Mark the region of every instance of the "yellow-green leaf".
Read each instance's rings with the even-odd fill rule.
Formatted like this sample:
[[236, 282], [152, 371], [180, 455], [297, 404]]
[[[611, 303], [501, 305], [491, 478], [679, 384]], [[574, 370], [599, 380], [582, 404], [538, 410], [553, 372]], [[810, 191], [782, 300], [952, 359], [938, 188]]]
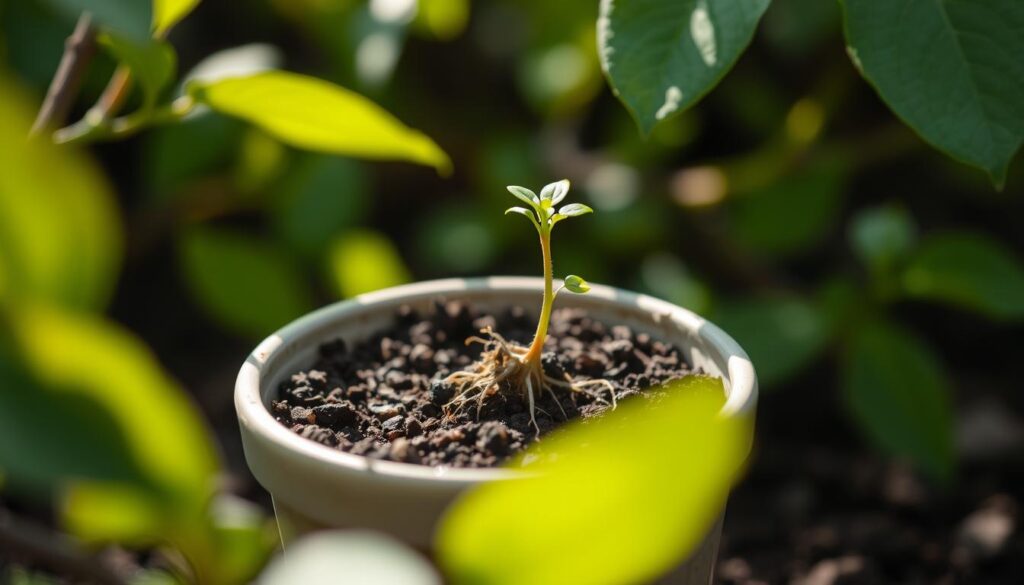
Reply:
[[316, 151], [381, 160], [403, 160], [435, 167], [442, 174], [450, 173], [451, 163], [446, 153], [424, 134], [408, 127], [382, 108], [361, 95], [320, 79], [281, 71], [271, 71], [244, 77], [231, 78], [205, 84], [197, 82], [190, 86], [190, 92], [195, 99], [224, 114], [241, 118], [259, 126], [283, 141], [297, 147]]
[[9, 314], [17, 347], [30, 373], [42, 384], [70, 397], [86, 397], [106, 410], [149, 484], [181, 499], [200, 501], [208, 494], [217, 463], [210, 437], [200, 418], [179, 387], [165, 373], [147, 348], [129, 333], [98, 317], [81, 315], [25, 303]]
[[528, 467], [535, 475], [522, 479], [483, 484], [455, 504], [441, 524], [436, 543], [440, 562], [453, 582], [536, 585], [572, 583], [609, 584], [649, 582], [677, 564], [698, 545], [723, 508], [729, 489], [740, 472], [749, 448], [750, 428], [746, 419], [720, 417], [718, 413], [724, 398], [720, 379], [693, 376], [675, 384], [668, 396], [651, 404], [638, 400], [624, 403], [599, 421], [575, 425], [537, 444], [534, 450], [542, 459]]
[[19, 88], [0, 76], [0, 182], [0, 302], [17, 298], [44, 300], [70, 307], [86, 309], [104, 307], [112, 290], [120, 262], [121, 250], [121, 230], [112, 194], [106, 181], [91, 159], [73, 146], [56, 147], [47, 140], [27, 140], [34, 110]]
[[176, 24], [186, 16], [199, 4], [200, 0], [153, 0], [152, 13], [153, 11], [153, 21], [152, 26], [155, 36], [162, 37]]
[[368, 292], [409, 282], [410, 276], [409, 271], [393, 243], [380, 233], [365, 230], [361, 230], [348, 233], [336, 239], [329, 248], [329, 265], [336, 290], [344, 299]]

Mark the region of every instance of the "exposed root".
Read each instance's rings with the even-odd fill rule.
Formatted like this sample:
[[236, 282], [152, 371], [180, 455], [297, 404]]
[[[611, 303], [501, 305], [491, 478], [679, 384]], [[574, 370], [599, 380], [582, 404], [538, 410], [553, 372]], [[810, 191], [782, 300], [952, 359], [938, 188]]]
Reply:
[[[535, 435], [539, 440], [540, 428], [536, 421], [536, 411], [552, 416], [535, 404], [542, 392], [548, 392], [558, 406], [564, 421], [569, 419], [555, 389], [569, 390], [575, 405], [575, 393], [583, 394], [614, 409], [617, 405], [613, 386], [608, 380], [600, 379], [574, 381], [566, 374], [563, 381], [547, 375], [539, 362], [535, 363], [525, 360], [528, 349], [506, 339], [488, 327], [480, 332], [487, 337], [471, 336], [465, 343], [479, 343], [489, 347], [468, 369], [451, 373], [445, 380], [455, 388], [455, 397], [444, 406], [446, 417], [455, 418], [466, 408], [475, 405], [478, 420], [487, 399], [504, 390], [518, 393], [528, 404], [531, 425], [535, 428]], [[605, 392], [610, 400], [603, 398]]]

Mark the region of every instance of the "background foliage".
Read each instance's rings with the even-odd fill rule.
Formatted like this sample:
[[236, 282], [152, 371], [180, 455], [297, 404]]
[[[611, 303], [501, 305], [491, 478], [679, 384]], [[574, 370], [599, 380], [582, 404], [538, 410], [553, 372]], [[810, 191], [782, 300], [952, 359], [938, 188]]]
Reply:
[[[1024, 15], [1015, 0], [890, 3], [873, 1], [643, 2], [508, 0], [252, 0], [236, 3], [7, 0], [0, 3], [0, 315], [0, 464], [13, 505], [45, 518], [54, 510], [86, 540], [170, 541], [216, 581], [232, 582], [255, 574], [272, 542], [261, 516], [235, 500], [212, 500], [222, 477], [242, 478], [236, 492], [260, 499], [241, 462], [229, 397], [234, 370], [252, 344], [284, 323], [323, 303], [402, 282], [443, 276], [538, 273], [532, 233], [504, 217], [506, 184], [540, 185], [567, 176], [597, 214], [560, 232], [556, 270], [653, 294], [706, 314], [750, 351], [768, 401], [823, 404], [849, 422], [836, 441], [857, 440], [912, 463], [935, 480], [955, 487], [958, 477], [957, 425], [959, 408], [986, 397], [1020, 411], [1015, 369], [1024, 317], [1023, 169], [1014, 156], [1024, 138]], [[76, 107], [62, 147], [24, 139], [77, 16], [87, 6], [106, 28]], [[116, 122], [92, 124], [86, 113], [117, 68], [132, 72], [136, 85]], [[693, 42], [672, 44], [680, 27]]]

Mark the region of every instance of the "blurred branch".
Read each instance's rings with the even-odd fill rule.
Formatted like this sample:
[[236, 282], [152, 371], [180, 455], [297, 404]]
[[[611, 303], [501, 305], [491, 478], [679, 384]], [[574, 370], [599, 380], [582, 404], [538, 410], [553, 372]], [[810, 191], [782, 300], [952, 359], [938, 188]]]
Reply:
[[91, 110], [101, 119], [108, 119], [116, 115], [122, 106], [128, 94], [132, 79], [130, 68], [122, 65], [117, 68], [102, 95]]
[[81, 85], [86, 67], [96, 51], [95, 32], [91, 16], [86, 12], [80, 16], [73, 32], [66, 41], [63, 55], [43, 103], [31, 130], [31, 135], [36, 135], [45, 129], [62, 125], [71, 107]]
[[0, 550], [6, 558], [15, 558], [41, 565], [63, 576], [67, 576], [77, 581], [107, 585], [124, 585], [126, 581], [102, 564], [97, 558], [82, 551], [65, 536], [52, 532], [41, 526], [15, 519], [9, 512], [0, 509]]

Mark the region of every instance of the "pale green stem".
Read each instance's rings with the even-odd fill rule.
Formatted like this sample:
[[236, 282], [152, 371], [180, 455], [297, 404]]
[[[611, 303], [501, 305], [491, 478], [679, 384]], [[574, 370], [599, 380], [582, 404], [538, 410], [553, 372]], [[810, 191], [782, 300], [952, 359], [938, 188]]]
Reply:
[[554, 299], [553, 282], [553, 269], [550, 240], [550, 229], [541, 229], [540, 238], [544, 267], [544, 278], [545, 284], [543, 302], [540, 316], [534, 339], [525, 357], [524, 362], [533, 364], [539, 367], [547, 332]]

